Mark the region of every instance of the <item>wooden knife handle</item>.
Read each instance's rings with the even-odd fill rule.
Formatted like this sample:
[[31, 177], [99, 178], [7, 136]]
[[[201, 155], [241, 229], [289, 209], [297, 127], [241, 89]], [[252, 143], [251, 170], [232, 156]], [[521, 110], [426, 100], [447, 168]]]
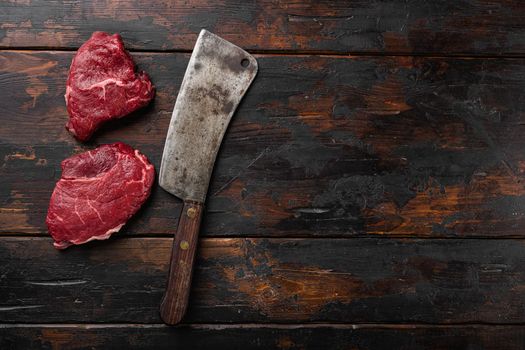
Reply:
[[166, 324], [173, 325], [178, 324], [182, 319], [185, 313], [188, 302], [191, 284], [192, 274], [200, 224], [203, 210], [203, 204], [195, 202], [185, 201], [182, 213], [180, 217], [173, 244], [167, 287], [166, 291], [160, 306], [160, 314], [162, 319]]

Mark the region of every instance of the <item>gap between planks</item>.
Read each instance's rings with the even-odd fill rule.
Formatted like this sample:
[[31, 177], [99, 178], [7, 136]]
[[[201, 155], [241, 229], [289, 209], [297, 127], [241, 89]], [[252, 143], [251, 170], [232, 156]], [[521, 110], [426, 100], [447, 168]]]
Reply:
[[[246, 235], [237, 234], [233, 235], [222, 235], [200, 236], [198, 240], [231, 239], [253, 239], [292, 240], [320, 240], [324, 239], [339, 240], [367, 239], [372, 240], [395, 239], [411, 239], [423, 241], [424, 240], [510, 240], [525, 241], [525, 236], [514, 235], [500, 236], [486, 236], [480, 235], [458, 236], [444, 236], [418, 235], [408, 235], [370, 234], [350, 235], [341, 234], [329, 235]], [[139, 239], [172, 239], [176, 232], [174, 229], [173, 234], [156, 233], [146, 234], [126, 234], [126, 236], [114, 237], [110, 238], [114, 240]], [[12, 232], [10, 233], [0, 233], [0, 240], [4, 238], [22, 238], [45, 239], [51, 239], [50, 235], [46, 233], [33, 234]]]
[[[311, 56], [348, 58], [355, 57], [415, 57], [438, 58], [452, 58], [475, 59], [521, 59], [525, 58], [525, 53], [508, 53], [503, 55], [493, 54], [461, 53], [451, 53], [447, 54], [443, 53], [411, 52], [364, 52], [360, 51], [352, 52], [337, 52], [317, 50], [263, 50], [259, 49], [253, 50], [245, 50], [251, 54], [262, 56]], [[74, 52], [79, 49], [75, 47], [44, 47], [32, 46], [24, 47], [10, 46], [0, 47], [0, 52], [4, 51], [39, 52]], [[187, 54], [191, 54], [193, 50], [181, 49], [160, 50], [152, 49], [126, 49], [132, 53], [140, 53], [163, 54], [174, 53]]]
[[132, 328], [148, 329], [163, 328], [181, 328], [204, 329], [216, 330], [235, 329], [251, 329], [255, 328], [278, 329], [299, 329], [303, 328], [310, 329], [321, 328], [344, 329], [352, 329], [350, 330], [362, 329], [449, 329], [469, 327], [486, 328], [498, 328], [525, 327], [525, 323], [510, 323], [506, 324], [490, 323], [456, 323], [444, 324], [422, 323], [320, 323], [315, 323], [215, 323], [192, 323], [188, 324], [182, 323], [175, 327], [166, 325], [162, 323], [142, 324], [144, 323], [44, 323], [38, 324], [24, 323], [0, 324], [0, 329], [21, 328], [61, 328], [84, 329]]
[[[291, 234], [259, 235], [242, 234], [228, 235], [200, 235], [199, 239], [247, 239], [280, 239], [287, 240], [296, 239], [300, 240], [307, 239], [337, 239], [341, 240], [360, 239], [405, 239], [428, 240], [484, 240], [488, 239], [497, 240], [525, 240], [525, 236], [521, 235], [489, 236], [480, 235], [458, 236], [439, 236], [408, 234], [402, 235], [392, 234], [345, 234], [344, 233], [327, 235], [320, 234], [316, 235], [306, 234], [289, 235]], [[146, 238], [156, 239], [161, 238], [172, 239], [177, 232], [175, 228], [172, 233], [149, 233], [127, 234], [124, 236], [115, 236], [111, 237], [112, 240], [119, 239], [127, 239]], [[10, 232], [8, 233], [0, 233], [0, 239], [5, 238], [34, 238], [45, 239], [52, 238], [46, 233], [42, 233]]]

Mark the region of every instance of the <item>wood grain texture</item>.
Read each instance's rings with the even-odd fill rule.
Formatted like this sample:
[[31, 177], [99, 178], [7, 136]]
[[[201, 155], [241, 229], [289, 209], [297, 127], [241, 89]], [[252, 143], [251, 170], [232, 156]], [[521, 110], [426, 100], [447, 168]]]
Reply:
[[[339, 57], [258, 55], [260, 73], [234, 116], [220, 151], [211, 183], [202, 228], [202, 236], [324, 236], [387, 235], [429, 237], [458, 236], [523, 237], [525, 220], [525, 123], [525, 59], [471, 59], [400, 57]], [[5, 51], [0, 53], [0, 105], [5, 106], [0, 115], [0, 176], [5, 180], [0, 183], [0, 232], [4, 234], [47, 234], [44, 221], [50, 194], [60, 174], [60, 161], [72, 154], [96, 146], [77, 144], [64, 128], [67, 117], [63, 97], [67, 73], [73, 52], [23, 52]], [[188, 58], [187, 54], [141, 53], [134, 56], [139, 66], [151, 75], [158, 92], [152, 105], [128, 118], [112, 123], [95, 135], [95, 143], [126, 142], [144, 152], [158, 169], [169, 119]], [[120, 235], [135, 234], [172, 235], [182, 203], [155, 185], [150, 200]]]
[[101, 0], [89, 2], [82, 1], [10, 0], [0, 5], [0, 45], [4, 47], [36, 47], [77, 48], [96, 30], [122, 33], [130, 48], [144, 50], [191, 50], [200, 29], [205, 28], [245, 48], [254, 50], [315, 51], [342, 53], [351, 52], [469, 54], [494, 55], [525, 54], [525, 24], [523, 20], [523, 3], [519, 0], [494, 1], [488, 0], [351, 1], [308, 0], [304, 1], [277, 1], [265, 0], [252, 2], [233, 0], [212, 3], [204, 0], [179, 1], [143, 1]]
[[429, 349], [438, 350], [463, 349], [507, 350], [522, 349], [525, 330], [523, 326], [485, 326], [475, 325], [453, 326], [375, 325], [315, 325], [289, 326], [273, 325], [269, 326], [255, 325], [194, 325], [174, 328], [158, 325], [117, 325], [113, 326], [97, 325], [12, 325], [1, 325], [0, 330], [0, 348], [13, 350], [50, 349], [101, 349], [114, 348], [137, 349], [209, 349], [213, 347], [220, 349], [243, 350], [251, 349], [314, 350], [334, 349], [385, 350]]
[[[290, 323], [319, 322], [372, 323], [430, 323], [453, 324], [466, 322], [512, 324], [525, 323], [525, 260], [523, 240], [473, 239], [258, 239], [225, 238], [201, 240], [195, 268], [193, 287], [185, 323]], [[2, 281], [0, 285], [0, 323], [36, 322], [41, 323], [161, 323], [158, 308], [164, 289], [172, 240], [165, 238], [120, 239], [90, 244], [60, 252], [52, 248], [50, 238], [5, 238], [0, 239], [0, 262]]]
[[[522, 0], [254, 1], [232, 1], [10, 0], [0, 2], [0, 263], [0, 349], [115, 348], [144, 349], [186, 348], [199, 349], [521, 349], [525, 343], [525, 262], [523, 232], [525, 221], [525, 26]], [[164, 136], [190, 51], [201, 28], [206, 28], [259, 55], [260, 74], [233, 119], [218, 158], [207, 201], [193, 287], [185, 326], [172, 328], [161, 325], [158, 309], [165, 286], [173, 235], [183, 204], [155, 185], [150, 200], [118, 236], [106, 242], [95, 242], [61, 252], [53, 249], [44, 224], [49, 197], [60, 172], [61, 159], [103, 143], [124, 141], [144, 152], [159, 169]], [[150, 73], [159, 93], [152, 105], [100, 130], [90, 144], [79, 144], [63, 129], [67, 116], [63, 99], [67, 71], [74, 52], [26, 50], [75, 50], [96, 30], [119, 32], [141, 68]]]
[[160, 306], [160, 315], [162, 319], [166, 324], [173, 325], [180, 323], [186, 313], [189, 297], [199, 234], [199, 230], [203, 211], [204, 204], [187, 201], [184, 204], [173, 242], [170, 264], [167, 280], [167, 287]]

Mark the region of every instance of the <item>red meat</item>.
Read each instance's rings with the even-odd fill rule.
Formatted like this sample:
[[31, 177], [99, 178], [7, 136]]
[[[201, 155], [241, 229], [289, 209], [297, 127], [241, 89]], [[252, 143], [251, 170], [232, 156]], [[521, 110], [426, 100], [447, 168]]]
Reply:
[[121, 228], [139, 209], [149, 196], [154, 177], [154, 167], [145, 156], [124, 143], [116, 143], [101, 146], [96, 149], [76, 155], [64, 160], [61, 164], [62, 170], [62, 177], [57, 183], [51, 197], [46, 221], [49, 231], [55, 242], [54, 246], [59, 249], [63, 249], [73, 244], [82, 244], [92, 240], [101, 240], [109, 238], [113, 233], [118, 232]]
[[70, 120], [65, 126], [79, 141], [87, 141], [101, 124], [108, 120], [122, 117], [148, 104], [154, 96], [154, 88], [147, 74], [143, 71], [136, 74], [134, 62], [124, 47], [120, 35], [116, 34], [112, 35], [102, 32], [95, 32], [88, 41], [83, 44], [77, 52], [72, 62], [67, 83], [65, 98]]

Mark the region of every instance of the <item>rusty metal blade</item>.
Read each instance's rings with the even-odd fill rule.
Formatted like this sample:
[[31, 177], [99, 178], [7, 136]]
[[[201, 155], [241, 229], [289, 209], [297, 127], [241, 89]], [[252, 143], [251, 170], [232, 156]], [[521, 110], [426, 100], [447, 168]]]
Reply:
[[257, 73], [257, 63], [254, 57], [235, 45], [203, 29], [198, 38], [187, 68], [173, 112], [163, 153], [159, 179], [160, 186], [180, 199], [204, 202], [217, 153], [230, 120], [238, 105]]

